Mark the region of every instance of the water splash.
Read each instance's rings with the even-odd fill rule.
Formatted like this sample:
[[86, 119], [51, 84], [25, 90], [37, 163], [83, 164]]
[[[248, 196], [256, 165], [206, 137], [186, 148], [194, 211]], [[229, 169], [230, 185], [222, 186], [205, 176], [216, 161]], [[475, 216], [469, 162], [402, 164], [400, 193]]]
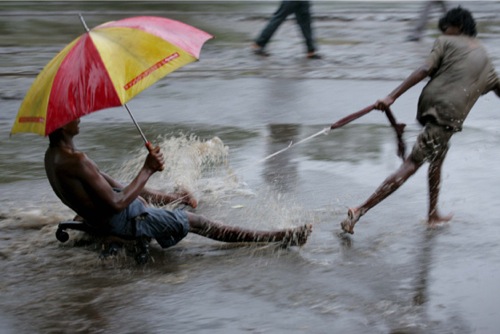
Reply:
[[[211, 184], [213, 185], [214, 178], [220, 180], [221, 175], [225, 175], [224, 179], [231, 179], [226, 176], [231, 175], [231, 171], [228, 164], [228, 147], [217, 137], [207, 140], [202, 140], [194, 135], [187, 135], [182, 133], [176, 136], [172, 135], [158, 137], [155, 142], [158, 143], [165, 158], [165, 170], [160, 173], [155, 173], [150, 179], [147, 186], [153, 188], [160, 190], [170, 192], [183, 189], [187, 190], [198, 196], [205, 191], [211, 192], [207, 188]], [[135, 157], [121, 166], [117, 172], [117, 178], [125, 182], [129, 182], [136, 174], [143, 164], [147, 153], [143, 148], [141, 150], [131, 154]], [[225, 181], [221, 183], [231, 187], [236, 187], [238, 182], [230, 183]]]
[[[229, 159], [229, 149], [220, 138], [214, 137], [208, 140], [203, 140], [194, 135], [181, 134], [161, 136], [154, 141], [159, 145], [165, 157], [166, 164], [163, 172], [154, 174], [148, 183], [148, 187], [168, 192], [172, 192], [178, 189], [185, 189], [193, 193], [197, 199], [203, 203], [203, 207], [199, 212], [215, 220], [228, 224], [263, 229], [285, 228], [312, 222], [313, 216], [306, 213], [300, 203], [295, 203], [293, 198], [273, 192], [265, 187], [251, 188], [241, 179], [241, 175], [230, 166]], [[133, 178], [141, 167], [147, 153], [143, 149], [139, 152], [130, 154], [136, 158], [132, 158], [117, 170], [117, 178], [125, 182]], [[306, 139], [312, 138], [326, 131], [322, 131]]]

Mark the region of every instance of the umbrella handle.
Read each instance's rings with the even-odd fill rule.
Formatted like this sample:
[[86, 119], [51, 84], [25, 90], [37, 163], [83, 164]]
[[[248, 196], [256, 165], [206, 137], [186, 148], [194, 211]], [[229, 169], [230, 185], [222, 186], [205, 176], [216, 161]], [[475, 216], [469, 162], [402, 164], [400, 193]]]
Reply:
[[127, 104], [123, 104], [123, 105], [127, 111], [137, 129], [143, 140], [146, 145], [147, 147], [148, 141], [140, 127], [132, 113]]
[[[152, 144], [145, 136], [139, 125], [135, 119], [127, 104], [126, 103], [123, 105], [129, 114], [133, 122], [140, 134], [145, 144], [145, 146], [148, 150], [151, 153], [154, 148]], [[164, 170], [164, 166], [163, 166], [158, 170], [162, 171]]]

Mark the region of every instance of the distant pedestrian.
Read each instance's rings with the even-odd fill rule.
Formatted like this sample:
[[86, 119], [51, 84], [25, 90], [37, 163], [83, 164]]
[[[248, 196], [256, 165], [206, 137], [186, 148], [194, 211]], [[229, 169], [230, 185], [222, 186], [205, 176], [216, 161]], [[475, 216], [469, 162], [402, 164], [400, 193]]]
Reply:
[[296, 21], [300, 28], [306, 44], [307, 50], [306, 58], [311, 59], [321, 59], [320, 55], [316, 53], [316, 49], [311, 22], [310, 3], [309, 1], [282, 1], [279, 7], [252, 46], [254, 54], [266, 57], [270, 55], [265, 49], [266, 46], [275, 32], [279, 27], [287, 18], [291, 13], [295, 14]]
[[485, 49], [475, 37], [477, 33], [475, 21], [468, 10], [458, 7], [449, 11], [439, 22], [439, 27], [443, 34], [437, 38], [425, 63], [416, 70], [385, 98], [375, 101], [376, 109], [385, 110], [409, 89], [427, 77], [432, 77], [422, 90], [418, 103], [417, 119], [424, 127], [418, 137], [411, 153], [396, 172], [389, 176], [369, 198], [360, 206], [348, 209], [347, 217], [340, 225], [344, 231], [352, 234], [354, 226], [361, 217], [403, 185], [425, 162], [429, 162], [428, 179], [429, 193], [428, 222], [429, 226], [450, 220], [453, 216], [440, 214], [437, 207], [441, 178], [441, 169], [448, 150], [448, 144], [453, 134], [462, 130], [462, 126], [472, 107], [481, 95], [494, 91], [500, 98], [500, 81]]
[[444, 15], [447, 11], [447, 6], [446, 1], [438, 0], [427, 0], [421, 10], [419, 18], [416, 25], [413, 30], [411, 34], [407, 37], [407, 41], [419, 41], [425, 28], [428, 21], [429, 15], [432, 7], [435, 6], [440, 7]]

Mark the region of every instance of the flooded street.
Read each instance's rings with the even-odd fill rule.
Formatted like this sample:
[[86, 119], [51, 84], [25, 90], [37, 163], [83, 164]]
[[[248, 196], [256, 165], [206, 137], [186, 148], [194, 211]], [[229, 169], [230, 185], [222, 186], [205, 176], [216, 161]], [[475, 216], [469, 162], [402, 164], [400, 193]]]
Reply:
[[[302, 38], [293, 20], [285, 23], [269, 43], [270, 58], [263, 59], [250, 54], [250, 44], [277, 6], [278, 2], [67, 3], [63, 9], [58, 2], [0, 2], [1, 29], [0, 99], [2, 106], [0, 123], [0, 333], [444, 333], [497, 333], [500, 323], [496, 312], [500, 304], [500, 224], [499, 188], [500, 100], [492, 92], [480, 98], [464, 125], [464, 130], [454, 136], [443, 168], [440, 211], [455, 214], [451, 222], [432, 230], [427, 228], [427, 165], [421, 168], [407, 183], [361, 219], [353, 236], [347, 237], [338, 234], [348, 208], [364, 201], [387, 176], [400, 166], [394, 132], [381, 112], [375, 111], [344, 127], [312, 138], [267, 160], [270, 155], [321, 131], [336, 121], [384, 97], [425, 60], [437, 33], [435, 22], [440, 12], [434, 12], [421, 42], [404, 42], [423, 2], [313, 2], [314, 25], [322, 60], [305, 60]], [[125, 250], [115, 257], [99, 260], [100, 244], [73, 230], [67, 243], [61, 243], [54, 237], [58, 221], [71, 219], [74, 213], [57, 200], [46, 178], [42, 160], [49, 139], [30, 134], [9, 135], [18, 107], [37, 74], [58, 51], [84, 31], [77, 14], [81, 12], [90, 28], [107, 21], [138, 15], [155, 15], [180, 20], [216, 35], [202, 49], [200, 60], [169, 75], [128, 103], [148, 139], [161, 146], [167, 159], [167, 169], [150, 180], [150, 187], [170, 191], [181, 185], [193, 191], [200, 203], [195, 212], [231, 225], [267, 230], [313, 223], [313, 232], [305, 247], [284, 249], [276, 245], [224, 244], [190, 234], [177, 245], [164, 251], [154, 241], [151, 245], [152, 262], [140, 267]], [[109, 174], [125, 182], [134, 177], [145, 159], [143, 142], [124, 108], [100, 111], [82, 118], [75, 144]], [[471, 10], [478, 23], [478, 36], [488, 50], [498, 73], [500, 69], [500, 2], [448, 2]], [[409, 151], [421, 129], [414, 118], [422, 82], [404, 95], [391, 107], [398, 121], [407, 124], [404, 137]]]

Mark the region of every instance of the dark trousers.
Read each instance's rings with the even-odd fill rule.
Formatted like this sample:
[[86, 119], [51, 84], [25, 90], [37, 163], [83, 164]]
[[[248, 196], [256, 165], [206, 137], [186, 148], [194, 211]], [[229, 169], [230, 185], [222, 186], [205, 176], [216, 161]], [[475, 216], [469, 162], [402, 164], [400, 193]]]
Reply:
[[431, 9], [434, 6], [439, 6], [443, 14], [447, 14], [446, 13], [448, 9], [446, 1], [433, 0], [428, 0], [424, 5], [420, 13], [419, 18], [412, 35], [414, 37], [417, 39], [420, 39], [424, 30], [426, 26]]
[[266, 26], [262, 31], [260, 35], [255, 41], [256, 44], [263, 48], [268, 43], [272, 36], [278, 28], [286, 19], [290, 14], [294, 13], [297, 22], [305, 39], [308, 53], [316, 51], [314, 43], [311, 25], [311, 18], [309, 1], [282, 1], [279, 8], [274, 14]]

